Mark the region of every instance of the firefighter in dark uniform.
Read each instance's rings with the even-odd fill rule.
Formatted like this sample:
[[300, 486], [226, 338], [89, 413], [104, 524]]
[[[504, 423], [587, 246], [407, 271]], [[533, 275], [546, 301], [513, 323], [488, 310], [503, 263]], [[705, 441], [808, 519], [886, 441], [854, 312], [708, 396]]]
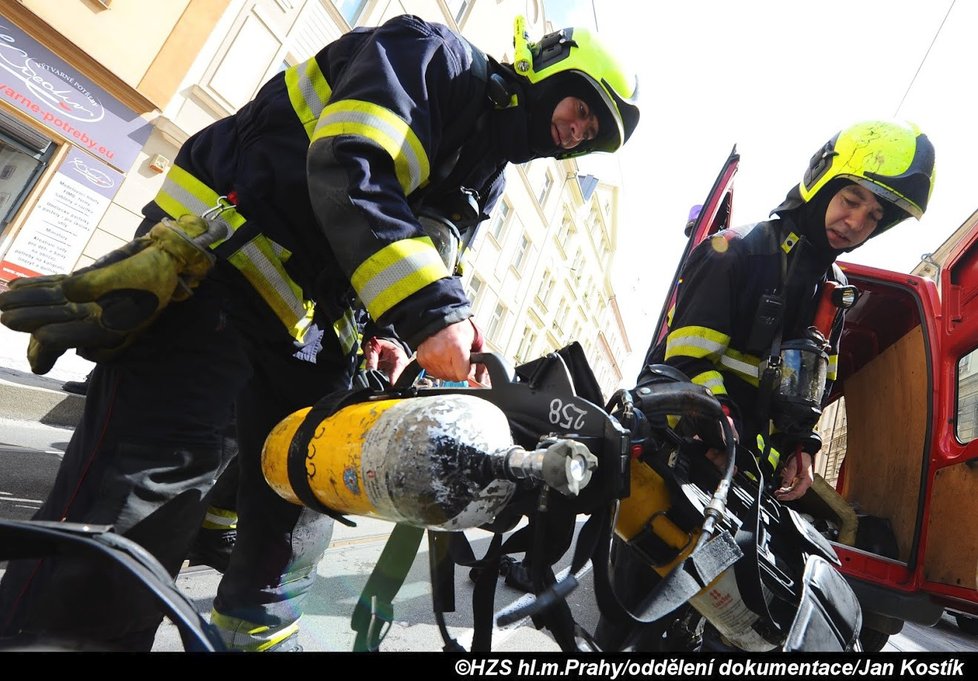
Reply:
[[[376, 28], [357, 28], [272, 79], [239, 112], [196, 133], [182, 146], [159, 194], [144, 210], [148, 233], [79, 273], [16, 281], [0, 299], [3, 324], [33, 334], [28, 353], [34, 372], [45, 373], [69, 346], [99, 360], [88, 394], [85, 414], [66, 452], [53, 491], [35, 518], [107, 524], [146, 547], [175, 576], [207, 507], [205, 496], [222, 466], [221, 434], [234, 405], [238, 427], [240, 478], [237, 545], [217, 592], [212, 619], [231, 648], [278, 651], [296, 646], [301, 608], [331, 534], [331, 518], [285, 502], [269, 488], [261, 473], [260, 454], [266, 435], [282, 418], [332, 392], [350, 387], [361, 338], [357, 309], [406, 343], [428, 374], [448, 380], [466, 379], [477, 329], [455, 268], [459, 244], [489, 214], [502, 191], [506, 164], [620, 148], [637, 126], [636, 84], [594, 33], [566, 28], [531, 44], [517, 21], [515, 66], [497, 62], [445, 27], [402, 15]], [[13, 561], [0, 587], [2, 631], [82, 639], [133, 650], [149, 650], [162, 617], [127, 578], [86, 560]]]
[[[670, 311], [668, 335], [659, 343], [653, 342], [636, 384], [640, 385], [652, 377], [652, 365], [664, 363], [679, 370], [693, 382], [709, 388], [723, 406], [740, 441], [754, 451], [766, 480], [779, 480], [772, 493], [783, 502], [801, 497], [813, 482], [813, 458], [822, 444], [815, 430], [819, 412], [799, 396], [783, 396], [765, 382], [764, 370], [779, 348], [794, 348], [810, 334], [818, 303], [827, 282], [847, 283], [834, 260], [911, 216], [919, 219], [926, 209], [934, 177], [934, 149], [927, 137], [911, 124], [867, 120], [839, 132], [814, 154], [802, 180], [765, 222], [721, 231], [696, 246], [683, 266], [675, 307]], [[614, 575], [619, 594], [636, 604], [658, 577], [623, 541], [616, 537]], [[824, 335], [825, 374], [817, 399], [829, 393], [826, 386], [835, 378], [838, 345], [844, 316], [839, 308]], [[599, 641], [614, 650], [626, 629], [605, 618], [598, 629]], [[648, 627], [641, 645], [651, 650], [661, 645], [666, 622]], [[722, 442], [715, 442], [705, 453], [722, 470], [726, 463]]]

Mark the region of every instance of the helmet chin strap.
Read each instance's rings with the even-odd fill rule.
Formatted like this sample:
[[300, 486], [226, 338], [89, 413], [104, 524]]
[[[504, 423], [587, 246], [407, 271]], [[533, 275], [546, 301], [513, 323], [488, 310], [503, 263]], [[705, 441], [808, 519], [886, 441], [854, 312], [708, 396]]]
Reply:
[[818, 256], [830, 262], [846, 251], [832, 248], [828, 240], [826, 229], [825, 218], [829, 204], [837, 192], [843, 187], [853, 182], [839, 178], [828, 183], [807, 202], [798, 207], [796, 211], [796, 218], [799, 230], [807, 239]]

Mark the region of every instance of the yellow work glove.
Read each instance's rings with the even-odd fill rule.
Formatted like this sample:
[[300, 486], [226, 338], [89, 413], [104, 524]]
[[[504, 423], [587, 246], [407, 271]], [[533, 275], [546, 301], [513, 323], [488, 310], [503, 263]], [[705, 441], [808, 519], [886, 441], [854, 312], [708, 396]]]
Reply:
[[11, 329], [32, 333], [28, 349], [28, 359], [33, 373], [45, 375], [68, 348], [79, 348], [81, 355], [94, 361], [108, 359], [129, 345], [139, 332], [150, 325], [171, 300], [184, 300], [206, 275], [216, 260], [206, 247], [221, 237], [201, 217], [186, 215], [175, 221], [167, 218], [153, 226], [149, 233], [111, 252], [91, 265], [74, 273], [17, 279], [11, 282], [8, 290], [0, 294], [0, 322]]

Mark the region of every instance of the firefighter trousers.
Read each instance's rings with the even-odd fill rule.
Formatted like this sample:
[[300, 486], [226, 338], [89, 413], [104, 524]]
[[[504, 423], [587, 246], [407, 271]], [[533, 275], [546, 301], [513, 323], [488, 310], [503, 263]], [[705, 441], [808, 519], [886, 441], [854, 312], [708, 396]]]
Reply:
[[[238, 543], [215, 602], [220, 612], [271, 627], [297, 620], [332, 530], [331, 519], [284, 501], [269, 488], [260, 470], [260, 453], [266, 434], [285, 416], [351, 384], [352, 366], [327, 323], [317, 322], [299, 345], [250, 287], [232, 270], [219, 266], [188, 300], [171, 304], [123, 355], [95, 367], [83, 417], [67, 448], [51, 492], [33, 519], [108, 525], [148, 549], [174, 577], [178, 573], [204, 516], [210, 489], [235, 450], [225, 446], [224, 428], [237, 408], [240, 479], [238, 498]], [[127, 572], [95, 559], [50, 556], [40, 560], [11, 561], [0, 584], [0, 636], [26, 634], [79, 647], [126, 650], [150, 650], [162, 616], [152, 598]]]

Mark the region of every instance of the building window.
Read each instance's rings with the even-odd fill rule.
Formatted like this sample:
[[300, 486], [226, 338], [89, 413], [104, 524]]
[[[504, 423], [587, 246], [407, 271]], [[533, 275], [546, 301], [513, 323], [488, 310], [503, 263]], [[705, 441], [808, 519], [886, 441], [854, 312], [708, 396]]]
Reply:
[[57, 147], [51, 140], [30, 128], [0, 113], [0, 233], [13, 218], [22, 205], [27, 196], [40, 179]]
[[568, 306], [566, 297], [562, 297], [560, 303], [556, 310], [553, 326], [557, 336], [559, 336], [563, 333], [563, 329], [566, 325], [566, 319], [568, 315]]
[[332, 0], [334, 5], [349, 25], [354, 27], [366, 4], [366, 0]]
[[537, 197], [538, 201], [541, 206], [545, 205], [546, 200], [554, 182], [552, 174], [548, 169], [545, 174], [544, 179]]
[[959, 376], [963, 378], [970, 376], [974, 372], [973, 365], [975, 364], [974, 359], [976, 350], [966, 355], [959, 360], [958, 367]]
[[506, 318], [508, 312], [505, 306], [501, 303], [497, 303], [493, 311], [487, 330], [487, 335], [491, 340], [495, 340], [500, 336], [505, 324]]
[[959, 359], [957, 377], [957, 420], [956, 431], [958, 439], [964, 444], [978, 438], [978, 372], [974, 371], [978, 349]]
[[569, 249], [570, 243], [576, 233], [576, 229], [573, 220], [570, 216], [565, 215], [564, 219], [562, 220], [560, 229], [557, 234], [556, 240], [564, 253], [567, 253]]
[[580, 283], [584, 274], [584, 256], [582, 250], [579, 249], [575, 254], [571, 268], [571, 273], [573, 278], [578, 285]]
[[537, 297], [544, 306], [546, 306], [554, 286], [554, 278], [551, 271], [547, 270], [544, 275], [537, 293]]
[[451, 12], [456, 24], [460, 24], [463, 17], [470, 4], [467, 0], [445, 0]]
[[473, 275], [469, 283], [469, 297], [472, 302], [476, 302], [478, 296], [484, 285], [483, 281], [477, 276]]
[[512, 265], [517, 272], [521, 272], [523, 265], [524, 265], [530, 250], [531, 244], [526, 235], [522, 235], [513, 260]]
[[507, 200], [501, 201], [489, 226], [489, 232], [498, 243], [501, 243], [503, 237], [504, 231], [511, 213], [511, 208]]
[[532, 355], [533, 349], [535, 347], [537, 339], [537, 334], [532, 331], [527, 331], [522, 340], [516, 355], [516, 361], [522, 363], [534, 358]]

